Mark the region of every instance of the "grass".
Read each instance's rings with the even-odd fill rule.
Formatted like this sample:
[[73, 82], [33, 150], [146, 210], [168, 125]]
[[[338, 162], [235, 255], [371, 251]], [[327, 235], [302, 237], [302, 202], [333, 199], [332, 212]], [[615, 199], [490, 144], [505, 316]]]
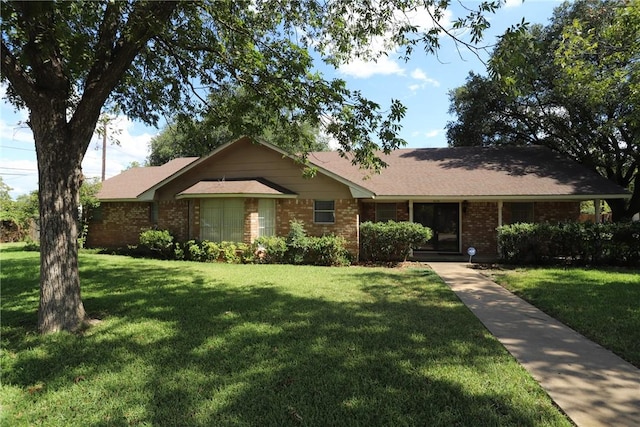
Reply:
[[214, 426], [291, 426], [295, 425], [350, 426], [545, 426], [571, 426], [540, 387], [429, 269], [342, 268], [266, 265], [235, 265], [156, 261], [83, 253], [80, 258], [84, 305], [90, 314], [103, 322], [78, 335], [64, 333], [40, 336], [35, 331], [38, 290], [38, 253], [2, 251], [2, 385], [0, 389], [1, 425], [120, 426], [131, 425]]
[[494, 275], [496, 281], [511, 291], [590, 339], [609, 349], [637, 367], [640, 367], [640, 270], [600, 270], [573, 268], [568, 269], [554, 268], [540, 268], [538, 269], [526, 269], [504, 270]]

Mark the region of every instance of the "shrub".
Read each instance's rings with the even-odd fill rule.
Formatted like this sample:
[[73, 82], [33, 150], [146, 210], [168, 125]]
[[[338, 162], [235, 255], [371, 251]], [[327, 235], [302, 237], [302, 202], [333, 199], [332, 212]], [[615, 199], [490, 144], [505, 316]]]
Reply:
[[366, 261], [380, 261], [385, 262], [402, 261], [406, 260], [412, 248], [424, 245], [432, 236], [432, 230], [429, 228], [417, 223], [388, 221], [389, 222], [363, 222], [360, 226], [361, 258]]
[[252, 257], [251, 256], [250, 246], [244, 243], [230, 242], [221, 242], [219, 245], [220, 250], [218, 258], [218, 261], [229, 263], [238, 263], [245, 262]]
[[286, 239], [287, 251], [285, 258], [288, 263], [297, 265], [304, 264], [307, 250], [308, 250], [308, 239], [302, 222], [297, 220], [292, 220], [290, 223], [290, 230]]
[[145, 230], [140, 233], [139, 240], [139, 245], [138, 249], [141, 250], [143, 255], [145, 254], [154, 258], [167, 259], [173, 258], [173, 241], [174, 241], [173, 237], [168, 230]]
[[190, 240], [183, 244], [184, 259], [199, 262], [214, 262], [218, 260], [221, 251], [220, 247], [217, 243], [205, 240], [204, 241]]
[[501, 258], [504, 262], [524, 264], [545, 264], [554, 263], [604, 265], [637, 265], [640, 261], [640, 223], [624, 223], [602, 224], [569, 222], [557, 224], [520, 224], [506, 225], [498, 228], [498, 243]]
[[346, 242], [344, 238], [340, 236], [334, 236], [330, 235], [319, 237], [307, 237], [307, 246], [304, 259], [305, 264], [309, 264], [323, 266], [342, 266], [350, 264], [349, 254], [345, 247]]
[[345, 242], [344, 238], [331, 235], [319, 237], [311, 237], [307, 236], [306, 231], [302, 222], [295, 220], [290, 222], [290, 231], [286, 239], [286, 252], [284, 256], [285, 262], [298, 265], [305, 264], [328, 266], [348, 265], [350, 263], [349, 258], [349, 254], [345, 247]]
[[287, 255], [287, 242], [283, 237], [271, 236], [264, 236], [256, 239], [253, 244], [252, 247], [253, 258], [255, 262], [262, 263], [273, 264], [284, 263]]

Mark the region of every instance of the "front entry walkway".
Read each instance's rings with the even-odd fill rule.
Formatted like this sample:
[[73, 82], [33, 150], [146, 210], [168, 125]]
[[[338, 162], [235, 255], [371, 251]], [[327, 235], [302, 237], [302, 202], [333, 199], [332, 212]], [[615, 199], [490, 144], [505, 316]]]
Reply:
[[640, 426], [640, 370], [504, 289], [464, 263], [428, 263], [488, 329], [541, 385], [561, 409], [579, 426]]

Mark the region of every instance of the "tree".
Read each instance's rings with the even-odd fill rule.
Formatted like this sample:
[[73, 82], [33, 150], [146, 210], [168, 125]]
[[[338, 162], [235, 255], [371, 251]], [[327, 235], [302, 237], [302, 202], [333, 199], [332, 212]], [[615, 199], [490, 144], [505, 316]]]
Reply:
[[97, 195], [102, 185], [102, 181], [96, 178], [84, 179], [79, 190], [79, 213], [78, 218], [80, 229], [78, 239], [80, 247], [84, 247], [86, 240], [90, 221], [93, 213], [100, 205]]
[[[150, 152], [146, 162], [149, 166], [159, 166], [173, 159], [180, 157], [199, 157], [207, 155], [219, 146], [237, 138], [246, 133], [233, 134], [226, 125], [215, 124], [206, 119], [198, 122], [191, 120], [187, 122], [174, 123], [165, 127], [160, 134], [150, 140]], [[283, 142], [277, 137], [282, 134], [279, 130], [264, 129], [257, 137], [276, 144], [289, 153], [303, 153], [309, 151], [322, 151], [328, 149], [328, 140], [321, 135], [318, 129], [313, 128], [307, 124], [300, 125], [301, 140], [292, 146], [290, 142]]]
[[631, 218], [640, 208], [640, 2], [581, 0], [557, 8], [549, 25], [509, 31], [503, 35], [491, 57], [488, 77], [470, 74], [465, 84], [450, 93], [451, 105], [449, 111], [457, 116], [456, 121], [447, 123], [449, 145], [539, 144], [547, 146], [581, 163], [632, 192], [631, 200], [612, 199], [606, 201], [611, 208], [614, 221]]
[[18, 196], [14, 201], [9, 192], [13, 189], [5, 183], [0, 176], [0, 220], [7, 221], [16, 225], [19, 234], [14, 236], [20, 239], [24, 238], [27, 232], [33, 224], [37, 223], [38, 217], [38, 199], [36, 191]]
[[0, 177], [0, 205], [3, 209], [9, 205], [12, 201], [12, 199], [10, 193], [13, 189], [12, 187], [5, 183], [2, 177]]
[[[371, 37], [386, 36], [392, 44], [404, 46], [406, 55], [418, 44], [430, 52], [438, 48], [438, 38], [445, 29], [437, 24], [422, 32], [406, 18], [406, 13], [426, 6], [435, 20], [440, 19], [449, 1], [387, 0], [373, 3], [350, 0], [324, 2], [264, 0], [249, 1], [221, 0], [192, 2], [161, 1], [2, 2], [1, 80], [6, 83], [9, 102], [29, 110], [29, 124], [34, 136], [38, 163], [41, 230], [41, 264], [38, 326], [41, 333], [81, 328], [87, 317], [81, 298], [77, 259], [77, 205], [82, 174], [81, 163], [103, 108], [117, 106], [128, 117], [156, 125], [160, 115], [171, 116], [177, 111], [197, 118], [206, 109], [216, 112], [222, 124], [235, 110], [226, 111], [208, 104], [199, 87], [214, 93], [239, 87], [247, 92], [243, 103], [235, 106], [257, 113], [252, 116], [254, 129], [272, 121], [286, 129], [294, 129], [296, 123], [308, 122], [315, 127], [324, 118], [330, 120], [326, 130], [338, 141], [344, 152], [352, 152], [356, 162], [366, 167], [381, 167], [383, 163], [373, 152], [379, 148], [387, 152], [403, 144], [397, 135], [405, 107], [393, 99], [385, 115], [377, 104], [366, 99], [361, 93], [348, 90], [342, 80], [326, 80], [313, 69], [312, 49], [328, 64], [336, 65], [354, 56], [374, 57], [380, 54], [369, 49]], [[471, 41], [475, 43], [488, 24], [483, 13], [496, 9], [499, 0], [481, 2], [479, 9], [460, 19], [455, 26], [471, 28]], [[264, 118], [258, 111], [278, 112]]]

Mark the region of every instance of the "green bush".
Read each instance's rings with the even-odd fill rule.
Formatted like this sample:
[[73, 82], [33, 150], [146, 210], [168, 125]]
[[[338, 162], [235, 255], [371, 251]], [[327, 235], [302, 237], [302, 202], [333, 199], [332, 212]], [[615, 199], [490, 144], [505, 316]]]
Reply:
[[252, 246], [252, 252], [254, 256], [254, 261], [259, 263], [274, 264], [285, 263], [287, 252], [287, 242], [283, 237], [271, 236], [264, 236], [256, 239]]
[[297, 220], [292, 220], [290, 223], [290, 230], [286, 238], [287, 252], [285, 258], [287, 263], [298, 265], [305, 263], [305, 259], [308, 248], [308, 238], [302, 222]]
[[199, 262], [213, 262], [217, 261], [220, 255], [221, 251], [220, 247], [217, 243], [205, 240], [203, 241], [193, 240], [189, 240], [182, 245], [183, 247], [182, 251], [184, 255], [184, 259]]
[[537, 224], [520, 224], [506, 225], [498, 228], [498, 243], [501, 259], [505, 262], [523, 264], [549, 264], [558, 263], [586, 265], [620, 265], [637, 266], [640, 262], [640, 223], [623, 223], [601, 224], [568, 222], [556, 224], [541, 223]]
[[417, 223], [388, 221], [389, 222], [363, 222], [360, 226], [361, 258], [365, 261], [374, 261], [389, 262], [402, 261], [406, 260], [412, 248], [426, 244], [432, 237], [432, 230], [429, 228]]
[[151, 229], [140, 232], [138, 249], [143, 256], [146, 255], [154, 258], [167, 259], [175, 258], [173, 249], [174, 245], [174, 239], [168, 230], [155, 230]]
[[302, 222], [295, 220], [290, 222], [290, 231], [286, 239], [286, 252], [284, 256], [284, 261], [291, 264], [300, 265], [304, 264], [309, 265], [333, 266], [346, 265], [350, 263], [349, 258], [349, 254], [345, 247], [345, 242], [344, 238], [330, 235], [329, 236], [313, 237], [308, 236]]

